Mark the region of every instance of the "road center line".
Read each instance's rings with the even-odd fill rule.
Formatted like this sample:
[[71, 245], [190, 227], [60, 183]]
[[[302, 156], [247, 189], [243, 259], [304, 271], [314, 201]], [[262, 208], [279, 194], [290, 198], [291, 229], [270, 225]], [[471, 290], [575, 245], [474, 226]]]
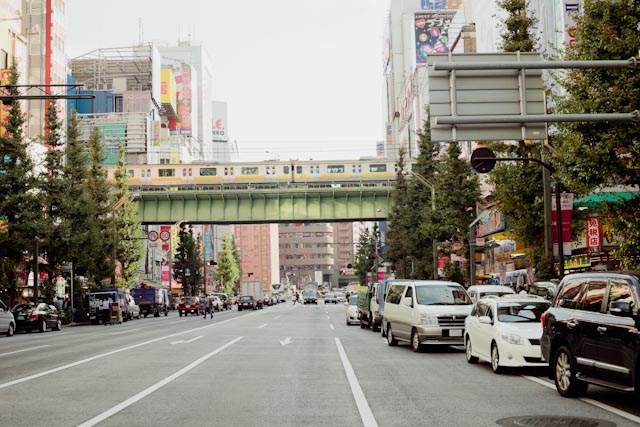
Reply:
[[334, 330], [335, 329], [333, 324], [331, 322], [329, 325], [332, 330]]
[[215, 355], [234, 344], [244, 337], [240, 336], [211, 352], [205, 355], [183, 368], [166, 378], [160, 381], [119, 404], [89, 420], [79, 425], [78, 427], [88, 427], [93, 426], [103, 421], [156, 391], [162, 387], [183, 375]]
[[267, 326], [269, 324], [265, 323], [261, 325], [257, 328], [261, 329]]
[[42, 346], [38, 346], [24, 349], [0, 354], [0, 357], [18, 353], [28, 351], [42, 348], [51, 346], [49, 345], [40, 345]]
[[241, 317], [237, 317], [200, 327], [172, 334], [122, 348], [97, 355], [55, 368], [5, 383], [0, 384], [0, 389], [6, 388], [25, 382], [77, 366], [108, 356], [139, 347], [150, 344], [170, 338], [190, 333], [202, 329], [220, 325], [237, 319], [241, 319], [247, 316], [243, 316]]
[[[632, 414], [611, 406], [593, 399], [587, 398], [579, 398], [579, 400], [620, 416], [636, 423], [640, 423], [640, 417], [636, 416]], [[537, 383], [554, 390], [556, 390], [555, 385], [550, 383], [546, 381], [535, 377], [523, 375], [523, 377]]]
[[335, 338], [335, 342], [348, 380], [359, 412], [363, 423], [364, 427], [377, 427], [378, 425], [375, 419], [357, 379], [357, 378], [346, 354], [339, 338]]
[[140, 330], [140, 328], [134, 328], [136, 329], [131, 329], [118, 332], [110, 333], [110, 335], [116, 335], [128, 333], [134, 331]]

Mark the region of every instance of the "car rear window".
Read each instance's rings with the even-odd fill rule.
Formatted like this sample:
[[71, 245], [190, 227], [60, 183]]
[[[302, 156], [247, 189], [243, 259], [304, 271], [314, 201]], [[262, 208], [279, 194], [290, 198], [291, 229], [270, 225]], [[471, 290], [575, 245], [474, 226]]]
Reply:
[[500, 303], [497, 308], [498, 320], [502, 322], [510, 323], [523, 322], [540, 322], [540, 316], [550, 307], [550, 302], [544, 301], [538, 302], [516, 302]]
[[421, 286], [416, 286], [416, 295], [417, 303], [421, 305], [470, 305], [472, 302], [464, 289], [458, 285], [423, 285]]

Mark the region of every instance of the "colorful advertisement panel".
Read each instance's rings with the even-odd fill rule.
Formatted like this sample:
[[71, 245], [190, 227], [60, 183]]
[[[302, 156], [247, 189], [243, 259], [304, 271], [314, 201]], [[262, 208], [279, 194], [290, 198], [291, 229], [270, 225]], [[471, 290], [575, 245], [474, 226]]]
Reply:
[[177, 117], [169, 117], [168, 127], [172, 136], [177, 134], [192, 136], [192, 121], [191, 117], [192, 109], [192, 70], [190, 64], [180, 64], [170, 66], [175, 79], [176, 89]]
[[[561, 196], [560, 206], [561, 204], [561, 220], [560, 218], [563, 244], [563, 254], [565, 258], [569, 258], [571, 255], [571, 246], [572, 242], [571, 227], [573, 207], [573, 193], [563, 193]], [[554, 196], [552, 199], [552, 219], [553, 241], [553, 251], [554, 257], [558, 257], [559, 253], [558, 242], [558, 224], [556, 204], [556, 200]]]
[[228, 135], [227, 110], [227, 102], [212, 101], [212, 141], [223, 141], [225, 142], [229, 140]]
[[437, 12], [419, 13], [415, 13], [415, 32], [416, 54], [416, 65], [426, 65], [428, 55], [436, 53], [449, 53], [452, 40], [448, 37], [451, 23], [455, 16], [457, 10], [442, 10]]
[[[8, 104], [0, 104], [0, 136], [3, 136], [6, 132], [6, 127], [8, 123], [8, 119], [11, 105], [7, 103]], [[0, 69], [0, 85], [9, 85], [11, 81], [11, 69]], [[8, 95], [8, 90], [4, 88], [0, 89], [0, 94], [4, 95]]]
[[574, 17], [579, 13], [580, 9], [580, 0], [564, 0], [563, 3], [564, 8], [563, 12], [565, 31], [565, 42], [567, 47], [572, 48], [574, 47], [576, 43], [574, 29], [575, 31], [575, 21]]
[[421, 10], [431, 10], [452, 9], [456, 9], [460, 7], [462, 3], [462, 0], [421, 0]]

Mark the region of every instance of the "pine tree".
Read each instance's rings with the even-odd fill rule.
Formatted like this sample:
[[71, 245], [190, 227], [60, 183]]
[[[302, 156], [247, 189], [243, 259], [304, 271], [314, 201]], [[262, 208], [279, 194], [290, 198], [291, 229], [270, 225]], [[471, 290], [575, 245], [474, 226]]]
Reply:
[[138, 270], [140, 261], [144, 255], [144, 245], [138, 211], [138, 205], [132, 199], [127, 181], [126, 160], [126, 153], [124, 147], [121, 147], [119, 152], [118, 167], [115, 173], [115, 179], [112, 205], [122, 200], [122, 206], [114, 212], [114, 216], [116, 235], [116, 258], [121, 270], [120, 275], [116, 277], [116, 283], [118, 287], [131, 288], [135, 286], [139, 274]]
[[360, 234], [358, 243], [356, 247], [356, 252], [354, 269], [361, 285], [367, 285], [367, 274], [372, 272], [373, 262], [372, 256], [375, 252], [374, 240], [375, 238], [368, 228]]
[[[451, 143], [447, 150], [447, 154], [436, 166], [437, 172], [434, 176], [436, 203], [436, 210], [433, 217], [433, 223], [437, 232], [436, 238], [442, 251], [452, 253], [469, 258], [469, 226], [475, 218], [475, 208], [480, 199], [480, 193], [478, 177], [473, 172], [468, 162], [460, 158], [461, 152], [458, 143]], [[453, 243], [459, 241], [463, 243], [461, 250], [453, 251]]]
[[505, 52], [533, 52], [535, 48], [536, 42], [533, 33], [537, 20], [527, 14], [527, 0], [498, 0], [497, 5], [507, 12], [507, 16], [503, 24], [503, 30], [501, 33], [502, 40], [501, 49]]
[[[42, 212], [38, 207], [35, 176], [33, 161], [28, 154], [28, 144], [23, 137], [24, 119], [19, 101], [14, 99], [11, 103], [8, 119], [4, 134], [0, 135], [0, 216], [5, 225], [5, 231], [0, 230], [0, 278], [8, 287], [8, 300], [13, 301], [17, 299], [17, 287], [19, 280], [19, 270], [28, 270], [24, 253], [34, 254], [35, 243], [38, 236], [35, 226], [42, 219]], [[19, 96], [17, 87], [19, 78], [15, 62], [11, 67], [10, 87], [8, 91], [8, 96]]]
[[387, 219], [386, 246], [385, 256], [386, 260], [392, 264], [396, 272], [396, 277], [401, 278], [406, 278], [409, 271], [408, 266], [409, 262], [405, 244], [408, 240], [411, 233], [411, 228], [408, 224], [407, 218], [410, 212], [410, 203], [408, 191], [408, 182], [403, 172], [405, 168], [404, 157], [404, 151], [402, 148], [399, 153], [396, 174], [396, 179], [394, 185], [394, 191], [391, 195], [391, 201]]
[[225, 234], [222, 241], [222, 247], [215, 273], [215, 275], [218, 285], [220, 291], [231, 294], [237, 294], [236, 289], [236, 285], [241, 276], [240, 275], [239, 265], [234, 254], [233, 244]]

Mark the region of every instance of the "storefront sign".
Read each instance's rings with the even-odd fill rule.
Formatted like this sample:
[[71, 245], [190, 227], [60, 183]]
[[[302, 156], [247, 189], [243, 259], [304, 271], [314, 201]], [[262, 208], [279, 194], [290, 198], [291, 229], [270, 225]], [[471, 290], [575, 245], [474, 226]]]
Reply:
[[595, 218], [589, 218], [587, 221], [587, 247], [591, 248], [600, 247], [601, 245], [601, 232], [600, 221], [597, 217]]

